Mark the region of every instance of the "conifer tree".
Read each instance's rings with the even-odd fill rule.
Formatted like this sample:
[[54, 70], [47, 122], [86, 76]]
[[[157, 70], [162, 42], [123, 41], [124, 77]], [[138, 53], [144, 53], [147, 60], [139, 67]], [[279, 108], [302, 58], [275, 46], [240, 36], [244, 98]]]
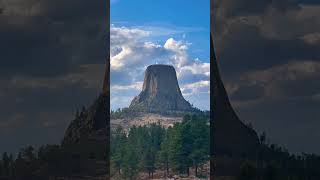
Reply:
[[10, 166], [9, 157], [7, 153], [8, 152], [4, 152], [2, 156], [3, 168], [3, 175], [5, 176], [9, 176]]
[[124, 159], [123, 168], [123, 177], [124, 179], [135, 180], [137, 175], [138, 175], [139, 170], [138, 166], [137, 166], [139, 162], [138, 155], [134, 147], [133, 146], [128, 144], [126, 147], [126, 153], [124, 156], [123, 161]]
[[166, 170], [163, 172], [165, 172], [164, 176], [167, 177], [168, 177], [169, 173], [169, 150], [170, 150], [169, 146], [170, 142], [169, 143], [170, 137], [168, 135], [169, 133], [167, 132], [171, 131], [171, 127], [169, 128], [168, 129], [166, 133], [165, 131], [165, 136], [161, 144], [161, 147], [159, 152], [158, 153], [157, 157], [157, 161], [161, 169], [162, 167]]
[[146, 150], [144, 159], [144, 163], [145, 167], [148, 172], [149, 176], [149, 178], [153, 178], [153, 174], [155, 170], [155, 151], [153, 147], [149, 147], [151, 148], [148, 148], [148, 150]]
[[121, 173], [121, 169], [123, 165], [123, 159], [125, 152], [126, 154], [126, 149], [125, 149], [127, 141], [126, 135], [123, 129], [120, 126], [114, 130], [112, 130], [110, 144], [111, 142], [111, 162], [115, 171], [120, 175]]

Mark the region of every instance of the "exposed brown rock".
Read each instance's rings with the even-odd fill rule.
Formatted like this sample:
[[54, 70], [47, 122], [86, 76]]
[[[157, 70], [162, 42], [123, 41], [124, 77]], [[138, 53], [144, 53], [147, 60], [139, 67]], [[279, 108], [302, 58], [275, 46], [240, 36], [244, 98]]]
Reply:
[[142, 92], [132, 100], [129, 108], [135, 111], [154, 112], [180, 111], [193, 111], [194, 109], [189, 102], [185, 100], [180, 90], [175, 70], [173, 66], [165, 65], [160, 65], [151, 65], [146, 69], [143, 86]]
[[169, 116], [158, 114], [153, 113], [149, 113], [141, 112], [142, 113], [138, 113], [134, 116], [129, 116], [121, 118], [116, 118], [111, 120], [110, 124], [111, 128], [115, 128], [119, 126], [120, 126], [126, 130], [127, 131], [133, 126], [137, 126], [135, 127], [141, 126], [148, 125], [156, 123], [157, 125], [158, 123], [160, 124], [165, 128], [171, 127], [175, 124], [174, 123], [182, 122], [183, 118], [182, 116]]

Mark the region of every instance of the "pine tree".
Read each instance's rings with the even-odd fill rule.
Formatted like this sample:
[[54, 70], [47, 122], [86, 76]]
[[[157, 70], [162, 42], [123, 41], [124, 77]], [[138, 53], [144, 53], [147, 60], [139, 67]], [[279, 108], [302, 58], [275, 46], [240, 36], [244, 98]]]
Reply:
[[139, 162], [138, 155], [136, 151], [132, 145], [127, 145], [126, 148], [126, 155], [125, 153], [123, 160], [124, 158], [123, 175], [124, 179], [127, 179], [132, 180], [136, 179], [137, 173], [138, 175], [139, 170], [138, 166], [137, 166]]
[[182, 141], [180, 134], [181, 128], [181, 124], [175, 124], [171, 130], [169, 131], [168, 132], [168, 137], [170, 138], [169, 142], [170, 142], [168, 149], [169, 154], [168, 155], [169, 162], [171, 166], [171, 168], [175, 171], [179, 171], [180, 174], [183, 170], [181, 160], [180, 154], [181, 155]]
[[126, 135], [123, 129], [119, 126], [116, 130], [112, 130], [111, 135], [111, 155], [111, 162], [113, 166], [112, 166], [115, 172], [116, 171], [120, 176], [121, 172], [121, 169], [123, 165], [123, 159], [125, 152], [126, 154], [126, 149], [125, 149], [127, 141]]
[[[144, 164], [147, 171], [148, 171], [149, 177], [153, 178], [153, 174], [155, 170], [155, 152], [154, 148], [150, 147], [145, 153], [144, 160]], [[150, 175], [151, 173], [151, 177]]]
[[15, 163], [15, 171], [14, 173], [18, 178], [25, 177], [26, 171], [26, 165], [24, 159], [23, 160], [22, 155], [20, 151], [16, 159], [14, 165]]
[[9, 159], [9, 176], [12, 177], [13, 177], [14, 171], [14, 161], [13, 156], [14, 155], [10, 154]]
[[1, 158], [0, 161], [0, 178], [3, 174], [3, 163]]
[[185, 169], [182, 171], [186, 171], [186, 172], [189, 177], [190, 172], [189, 171], [189, 166], [190, 168], [192, 164], [192, 160], [190, 159], [190, 155], [192, 151], [192, 145], [194, 140], [191, 133], [191, 126], [189, 122], [184, 122], [183, 125], [181, 132], [180, 133], [182, 146], [181, 144], [181, 150], [180, 155], [182, 168]]
[[9, 156], [8, 156], [7, 152], [4, 152], [2, 156], [3, 168], [3, 175], [5, 176], [9, 176], [10, 168]]
[[164, 176], [167, 177], [168, 177], [169, 173], [169, 146], [170, 142], [169, 141], [170, 139], [168, 135], [168, 131], [172, 130], [171, 129], [170, 127], [165, 134], [165, 137], [162, 142], [161, 145], [160, 151], [158, 153], [157, 157], [157, 161], [161, 169], [163, 167], [165, 168], [165, 172]]
[[208, 124], [207, 125], [208, 119], [201, 117], [194, 116], [192, 117], [191, 126], [191, 132], [189, 132], [192, 136], [192, 150], [190, 154], [190, 158], [192, 159], [193, 165], [195, 168], [195, 175], [198, 176], [198, 169], [199, 165], [203, 163], [209, 159], [209, 152], [210, 132], [210, 128]]
[[24, 159], [31, 162], [32, 161], [36, 158], [34, 152], [34, 148], [31, 146], [26, 147], [24, 150], [23, 148], [23, 152], [22, 154]]
[[257, 171], [254, 165], [249, 162], [248, 163], [247, 161], [243, 163], [241, 167], [239, 177], [238, 175], [238, 180], [256, 180], [256, 177]]
[[278, 169], [274, 163], [269, 163], [264, 169], [264, 179], [269, 180], [275, 180], [279, 179], [279, 173]]

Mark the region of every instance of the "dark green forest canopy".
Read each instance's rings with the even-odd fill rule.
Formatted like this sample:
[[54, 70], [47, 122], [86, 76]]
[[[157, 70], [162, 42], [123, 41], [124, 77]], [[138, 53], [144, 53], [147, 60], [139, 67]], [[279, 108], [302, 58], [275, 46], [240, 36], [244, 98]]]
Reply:
[[127, 133], [120, 127], [112, 129], [111, 136], [111, 176], [120, 176], [124, 178], [137, 176], [139, 172], [147, 172], [152, 175], [156, 169], [162, 169], [167, 175], [173, 172], [177, 174], [189, 174], [189, 167], [195, 167], [195, 174], [198, 175], [197, 168], [208, 162], [209, 158], [210, 126], [208, 116], [186, 115], [181, 123], [175, 123], [173, 126], [166, 129], [159, 124], [151, 124], [148, 126], [133, 126]]

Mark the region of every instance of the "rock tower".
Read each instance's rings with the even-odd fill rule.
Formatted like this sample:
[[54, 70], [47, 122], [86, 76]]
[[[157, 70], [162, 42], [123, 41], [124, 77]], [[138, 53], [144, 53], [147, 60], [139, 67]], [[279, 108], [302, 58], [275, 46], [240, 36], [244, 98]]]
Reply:
[[147, 112], [158, 112], [177, 111], [181, 111], [186, 112], [193, 111], [194, 109], [189, 102], [185, 100], [180, 90], [175, 70], [173, 66], [156, 64], [157, 65], [152, 65], [148, 66], [146, 70], [143, 84], [143, 88], [140, 94], [133, 99], [129, 107], [131, 110]]

